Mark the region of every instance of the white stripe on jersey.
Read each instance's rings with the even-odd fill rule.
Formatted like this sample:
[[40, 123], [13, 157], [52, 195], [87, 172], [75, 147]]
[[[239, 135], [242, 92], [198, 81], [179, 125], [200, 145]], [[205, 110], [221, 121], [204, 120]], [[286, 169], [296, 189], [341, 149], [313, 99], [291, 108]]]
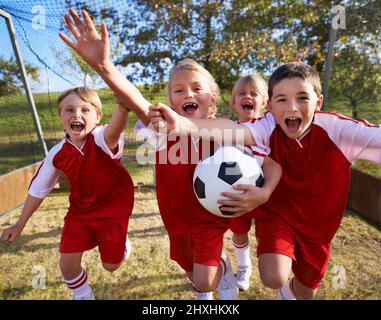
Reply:
[[381, 127], [367, 124], [364, 122], [358, 122], [353, 119], [341, 116], [333, 113], [317, 112], [313, 123], [325, 130], [330, 138], [341, 151], [348, 160], [350, 162], [357, 159], [361, 159], [372, 160], [370, 161], [381, 163]]
[[111, 157], [111, 159], [118, 159], [122, 158], [123, 154], [124, 142], [123, 134], [121, 134], [121, 135], [118, 142], [118, 149], [116, 154], [113, 153], [108, 146], [105, 140], [104, 136], [104, 132], [107, 127], [110, 124], [105, 124], [107, 125], [102, 125], [95, 128], [92, 132], [96, 145], [100, 147], [105, 153]]
[[[359, 122], [352, 119], [337, 114], [318, 111], [315, 114], [313, 124], [323, 129], [328, 135], [331, 140], [350, 162], [357, 159], [364, 159], [376, 162], [381, 164], [381, 127], [367, 124], [366, 122]], [[271, 136], [276, 126], [275, 119], [271, 112], [266, 112], [264, 117], [252, 123], [243, 123], [250, 129], [257, 144], [260, 148], [266, 150], [269, 146]]]
[[63, 171], [56, 169], [53, 164], [53, 160], [55, 156], [62, 148], [66, 141], [64, 138], [63, 140], [52, 148], [48, 153], [43, 162], [39, 167], [33, 177], [28, 191], [30, 195], [36, 198], [43, 199], [52, 191]]

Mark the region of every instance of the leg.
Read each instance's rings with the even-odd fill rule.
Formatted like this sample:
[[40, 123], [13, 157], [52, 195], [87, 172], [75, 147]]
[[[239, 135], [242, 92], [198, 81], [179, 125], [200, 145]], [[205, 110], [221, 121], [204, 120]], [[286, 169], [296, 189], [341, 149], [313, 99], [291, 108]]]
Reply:
[[248, 234], [246, 233], [233, 233], [233, 240], [234, 244], [236, 244], [240, 246], [245, 245], [248, 243]]
[[318, 288], [313, 289], [305, 286], [295, 277], [292, 280], [292, 286], [293, 292], [296, 298], [299, 299], [306, 300], [313, 299], [315, 296], [318, 290]]
[[96, 237], [99, 251], [102, 263], [104, 269], [111, 272], [117, 270], [124, 260], [127, 259], [131, 251], [131, 245], [127, 233], [128, 224], [129, 218], [122, 216], [124, 217], [106, 218], [98, 219], [98, 228], [96, 231]]
[[62, 275], [66, 280], [71, 280], [78, 276], [81, 271], [82, 267], [81, 266], [81, 261], [83, 253], [84, 252], [79, 252], [77, 253], [60, 253], [60, 267]]
[[210, 266], [194, 263], [193, 268], [193, 275], [192, 279], [195, 286], [200, 292], [208, 292], [213, 291], [216, 289], [219, 282], [221, 278], [221, 266]]
[[131, 243], [127, 234], [125, 245], [124, 254], [122, 261], [118, 262], [120, 263], [113, 264], [102, 262], [103, 268], [108, 271], [112, 272], [118, 269], [120, 265], [121, 265], [123, 261], [128, 259], [131, 253], [132, 247]]
[[68, 288], [72, 290], [75, 300], [94, 300], [94, 296], [90, 286], [88, 284], [87, 279], [87, 275], [86, 271], [82, 269], [81, 264], [81, 260], [83, 252], [77, 253], [60, 253], [60, 268], [65, 282]]
[[235, 251], [238, 263], [238, 269], [236, 275], [237, 285], [240, 290], [247, 290], [250, 285], [250, 279], [252, 272], [252, 268], [250, 254], [250, 246], [249, 242], [248, 233], [244, 232], [245, 233], [233, 233], [233, 244]]
[[261, 279], [264, 285], [270, 288], [275, 289], [279, 289], [287, 282], [289, 275], [291, 271], [292, 263], [292, 259], [285, 255], [273, 253], [264, 253], [266, 254], [261, 254], [258, 258], [259, 271]]

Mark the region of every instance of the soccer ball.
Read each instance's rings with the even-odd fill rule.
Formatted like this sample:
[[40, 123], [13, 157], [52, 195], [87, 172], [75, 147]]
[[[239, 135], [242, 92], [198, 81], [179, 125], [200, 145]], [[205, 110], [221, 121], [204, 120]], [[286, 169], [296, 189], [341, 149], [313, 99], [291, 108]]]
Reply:
[[264, 177], [261, 168], [255, 159], [245, 154], [235, 147], [227, 146], [223, 146], [216, 151], [213, 155], [199, 162], [196, 167], [193, 178], [193, 185], [196, 196], [203, 207], [210, 212], [218, 216], [229, 218], [241, 215], [225, 211], [226, 206], [217, 203], [217, 199], [224, 199], [220, 192], [242, 193], [242, 190], [236, 190], [232, 187], [237, 184], [251, 184], [261, 188], [264, 182]]

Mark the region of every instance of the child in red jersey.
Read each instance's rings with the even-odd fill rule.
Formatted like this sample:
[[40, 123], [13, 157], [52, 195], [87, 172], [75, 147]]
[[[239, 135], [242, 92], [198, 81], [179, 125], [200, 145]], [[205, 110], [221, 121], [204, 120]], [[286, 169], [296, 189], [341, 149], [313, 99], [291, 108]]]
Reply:
[[[256, 234], [258, 242], [257, 250], [261, 280], [266, 286], [278, 290], [278, 299], [309, 299], [315, 296], [328, 264], [331, 242], [339, 226], [344, 213], [349, 187], [351, 162], [356, 159], [367, 159], [381, 164], [381, 127], [358, 121], [336, 114], [319, 111], [323, 100], [318, 72], [310, 66], [302, 63], [288, 63], [278, 68], [272, 75], [269, 81], [269, 110], [262, 119], [242, 125], [237, 124], [227, 119], [198, 120], [181, 117], [166, 106], [152, 106], [150, 111], [151, 121], [157, 129], [162, 127], [165, 119], [167, 131], [222, 140], [223, 134], [214, 131], [218, 128], [229, 130], [242, 133], [245, 145], [256, 145], [271, 148], [270, 156], [282, 166], [282, 178], [269, 200], [258, 209], [260, 213], [256, 218]], [[288, 281], [292, 269], [294, 276]]]
[[[229, 226], [229, 219], [215, 216], [206, 211], [199, 203], [194, 193], [192, 179], [194, 170], [199, 159], [207, 156], [213, 147], [208, 141], [205, 145], [201, 140], [187, 139], [179, 142], [179, 137], [168, 137], [164, 142], [164, 147], [159, 145], [156, 155], [156, 186], [158, 203], [161, 215], [170, 240], [170, 257], [182, 267], [194, 285], [199, 299], [213, 299], [213, 292], [218, 286], [221, 299], [235, 299], [238, 292], [228, 259], [222, 253], [223, 236]], [[84, 25], [75, 10], [70, 10], [70, 15], [65, 16], [67, 26], [76, 39], [76, 44], [64, 35], [60, 34], [61, 38], [69, 45], [90, 65], [98, 72], [109, 86], [142, 121], [145, 125], [149, 125], [148, 110], [149, 103], [131, 83], [121, 75], [112, 63], [109, 56], [109, 42], [106, 26], [102, 25], [100, 36], [96, 31], [87, 13], [83, 11]], [[181, 62], [172, 70], [167, 89], [168, 96], [174, 111], [186, 117], [198, 119], [207, 119], [215, 114], [218, 95], [218, 87], [210, 73], [195, 62], [189, 59]], [[237, 195], [241, 201], [225, 210], [238, 213], [248, 212], [268, 199], [269, 195], [274, 189], [280, 177], [280, 167], [266, 157], [264, 169], [267, 178], [264, 187], [255, 193], [243, 185], [242, 190], [246, 191], [244, 195]]]
[[[263, 78], [257, 74], [249, 74], [238, 79], [234, 85], [232, 90], [231, 105], [232, 109], [238, 114], [238, 118], [237, 123], [253, 122], [257, 119], [262, 116], [268, 100], [267, 88], [267, 84]], [[252, 224], [252, 220], [255, 214], [255, 210], [252, 212], [230, 220], [230, 228], [233, 233], [232, 240], [238, 262], [238, 269], [236, 275], [237, 285], [240, 290], [247, 290], [250, 285], [250, 278], [252, 271], [252, 267], [250, 255], [250, 246], [248, 234]]]
[[24, 204], [21, 214], [15, 225], [3, 231], [1, 240], [9, 244], [21, 233], [30, 217], [38, 208], [43, 200], [54, 187], [62, 173], [67, 177], [70, 183], [70, 205], [66, 216], [60, 243], [60, 267], [64, 281], [71, 290], [76, 300], [94, 300], [94, 295], [87, 281], [87, 274], [81, 266], [82, 257], [84, 252], [98, 246], [103, 267], [110, 272], [116, 270], [125, 258], [129, 255], [131, 248], [127, 235], [128, 222], [133, 208], [134, 190], [131, 178], [120, 162], [123, 152], [124, 141], [122, 133], [127, 122], [128, 110], [120, 103], [109, 124], [99, 125], [102, 115], [102, 106], [96, 91], [85, 87], [78, 87], [63, 92], [58, 98], [58, 112], [65, 131], [65, 138], [51, 149], [39, 167], [30, 184], [27, 198]]

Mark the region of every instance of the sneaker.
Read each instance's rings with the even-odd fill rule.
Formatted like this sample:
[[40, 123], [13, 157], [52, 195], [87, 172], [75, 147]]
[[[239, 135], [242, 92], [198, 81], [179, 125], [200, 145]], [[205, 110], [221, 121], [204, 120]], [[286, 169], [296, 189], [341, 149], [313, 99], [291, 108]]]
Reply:
[[218, 285], [218, 289], [220, 300], [236, 300], [239, 291], [237, 285], [236, 279], [234, 276], [231, 265], [229, 259], [225, 253], [222, 253], [221, 260], [225, 261], [225, 272], [220, 281]]
[[125, 246], [124, 260], [127, 260], [131, 254], [132, 246], [130, 241], [128, 235], [127, 236]]
[[248, 289], [250, 285], [250, 278], [252, 273], [252, 269], [251, 266], [239, 266], [236, 276], [237, 286], [239, 289], [244, 291]]
[[74, 300], [96, 300], [94, 295], [92, 291], [90, 292], [92, 293], [88, 296], [81, 297], [77, 298], [74, 294], [73, 299]]
[[197, 292], [196, 297], [197, 300], [214, 300], [213, 293], [214, 292]]

